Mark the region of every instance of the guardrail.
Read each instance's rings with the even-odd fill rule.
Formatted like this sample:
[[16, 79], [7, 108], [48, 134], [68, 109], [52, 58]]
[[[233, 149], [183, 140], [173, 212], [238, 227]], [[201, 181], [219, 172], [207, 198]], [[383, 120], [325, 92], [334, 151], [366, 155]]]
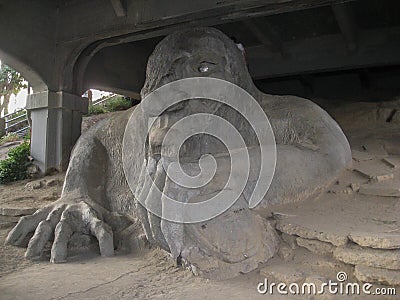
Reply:
[[8, 114], [3, 117], [5, 121], [5, 132], [6, 134], [11, 133], [21, 134], [22, 135], [26, 133], [30, 128], [27, 116], [27, 113], [25, 109], [20, 109], [18, 110]]
[[[5, 121], [5, 134], [11, 133], [15, 133], [20, 135], [24, 135], [30, 128], [27, 116], [27, 113], [25, 109], [20, 109], [18, 110], [17, 110], [12, 113], [6, 114], [3, 118]], [[93, 101], [91, 105], [95, 106], [98, 105], [103, 104], [107, 101], [116, 96], [113, 94], [97, 101]], [[23, 111], [22, 115], [20, 113]]]
[[96, 101], [92, 101], [91, 105], [94, 106], [101, 104], [107, 101], [116, 96], [117, 95], [113, 94], [107, 97]]

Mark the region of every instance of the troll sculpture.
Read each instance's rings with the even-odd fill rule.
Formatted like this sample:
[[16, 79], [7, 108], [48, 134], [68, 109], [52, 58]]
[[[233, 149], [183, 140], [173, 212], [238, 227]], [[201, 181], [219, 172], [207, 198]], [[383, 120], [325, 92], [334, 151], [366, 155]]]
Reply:
[[[206, 112], [222, 117], [234, 125], [243, 137], [249, 149], [257, 145], [253, 130], [233, 108], [209, 100], [189, 99], [167, 109], [146, 135], [148, 120], [152, 115], [152, 105], [139, 105], [100, 122], [81, 136], [73, 150], [60, 199], [28, 216], [23, 217], [7, 236], [7, 243], [24, 247], [29, 239], [25, 256], [30, 259], [40, 258], [47, 243], [52, 240], [51, 262], [66, 262], [69, 242], [76, 234], [96, 236], [102, 256], [112, 256], [116, 246], [122, 242], [117, 239], [129, 239], [137, 242], [145, 237], [148, 242], [169, 252], [174, 259], [191, 267], [203, 276], [214, 278], [230, 277], [256, 269], [259, 263], [265, 262], [275, 254], [279, 245], [278, 235], [266, 219], [269, 211], [278, 205], [299, 202], [319, 192], [334, 180], [351, 162], [351, 153], [347, 139], [335, 121], [322, 109], [310, 101], [292, 96], [273, 96], [264, 94], [255, 87], [249, 74], [243, 55], [232, 40], [214, 28], [197, 28], [177, 32], [166, 37], [157, 45], [148, 62], [145, 84], [141, 92], [142, 98], [168, 83], [190, 77], [205, 77], [221, 79], [233, 83], [248, 92], [258, 103], [269, 119], [276, 141], [276, 168], [270, 187], [260, 203], [255, 208], [249, 208], [247, 201], [253, 187], [251, 171], [248, 184], [233, 206], [221, 214], [211, 219], [189, 224], [180, 224], [163, 219], [149, 211], [135, 198], [139, 195], [161, 205], [162, 200], [148, 186], [142, 174], [147, 171], [158, 188], [164, 193], [185, 198], [189, 202], [199, 201], [219, 191], [229, 169], [223, 166], [230, 164], [225, 160], [226, 148], [214, 137], [200, 134], [190, 137], [179, 150], [180, 162], [188, 173], [196, 173], [196, 162], [203, 154], [213, 154], [222, 167], [216, 174], [217, 180], [212, 182], [205, 188], [191, 189], [177, 185], [167, 178], [160, 149], [165, 136], [172, 124], [183, 117], [198, 112]], [[260, 154], [256, 151], [251, 157], [252, 169], [257, 170]], [[132, 149], [123, 149], [124, 134], [128, 134]], [[123, 160], [129, 161], [128, 168], [132, 178], [128, 184]], [[125, 132], [128, 121], [133, 123], [131, 132]], [[120, 234], [129, 231], [129, 236]]]

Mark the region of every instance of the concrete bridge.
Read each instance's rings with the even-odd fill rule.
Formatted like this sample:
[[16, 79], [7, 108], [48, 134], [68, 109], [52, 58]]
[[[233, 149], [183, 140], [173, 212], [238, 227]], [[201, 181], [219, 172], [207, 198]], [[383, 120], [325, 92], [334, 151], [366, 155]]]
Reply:
[[139, 98], [140, 89], [144, 81], [146, 61], [153, 48], [162, 37], [178, 29], [193, 26], [214, 26], [241, 42], [245, 47], [250, 72], [255, 80], [296, 77], [305, 88], [310, 85], [310, 76], [315, 73], [343, 70], [353, 70], [384, 66], [400, 65], [400, 3], [396, 0], [366, 0], [350, 1], [316, 0], [166, 0], [0, 0], [0, 59], [20, 72], [29, 82], [33, 88], [34, 93], [28, 96], [27, 105], [32, 120], [32, 155], [43, 172], [54, 168], [62, 169], [67, 166], [70, 152], [80, 133], [82, 114], [87, 111], [88, 103], [81, 95], [89, 88], [96, 88]]

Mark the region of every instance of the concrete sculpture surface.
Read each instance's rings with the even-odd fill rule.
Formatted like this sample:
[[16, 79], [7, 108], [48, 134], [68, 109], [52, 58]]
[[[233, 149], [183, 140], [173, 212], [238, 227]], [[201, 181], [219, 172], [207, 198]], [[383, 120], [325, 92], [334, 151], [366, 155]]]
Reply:
[[[268, 118], [276, 145], [276, 167], [268, 190], [256, 207], [249, 207], [249, 199], [260, 170], [260, 146], [255, 134], [256, 128], [237, 111], [225, 104], [208, 99], [188, 99], [170, 107], [160, 115], [149, 130], [148, 124], [158, 103], [144, 103], [100, 122], [83, 135], [76, 144], [68, 168], [61, 198], [49, 206], [39, 210], [31, 216], [23, 217], [8, 236], [7, 242], [14, 245], [25, 246], [30, 233], [34, 232], [27, 246], [26, 257], [32, 259], [41, 257], [46, 243], [52, 239], [51, 262], [66, 262], [69, 240], [80, 235], [92, 235], [97, 238], [101, 254], [105, 256], [112, 256], [116, 246], [121, 243], [117, 238], [128, 239], [137, 245], [144, 235], [151, 245], [158, 246], [169, 252], [176, 261], [191, 267], [193, 271], [210, 278], [225, 278], [252, 271], [275, 254], [279, 245], [279, 239], [275, 231], [266, 218], [270, 209], [279, 205], [299, 202], [319, 192], [336, 179], [340, 172], [351, 164], [351, 151], [346, 138], [337, 123], [323, 110], [311, 101], [292, 96], [273, 96], [264, 94], [255, 87], [249, 74], [244, 57], [233, 41], [215, 28], [197, 28], [176, 32], [159, 43], [148, 61], [146, 81], [141, 92], [143, 99], [166, 84], [184, 79], [199, 77], [213, 78], [235, 84], [254, 98]], [[250, 158], [250, 169], [247, 183], [233, 205], [213, 218], [194, 222], [181, 223], [162, 218], [163, 194], [176, 198], [183, 203], [195, 203], [204, 201], [224, 189], [231, 166], [235, 162], [230, 160], [225, 145], [212, 136], [205, 134], [192, 135], [177, 151], [172, 142], [164, 139], [172, 125], [186, 116], [198, 113], [211, 114], [227, 120], [243, 138]], [[178, 151], [180, 164], [186, 173], [193, 177], [200, 172], [198, 161], [205, 155], [212, 155], [218, 167], [213, 180], [202, 187], [194, 188], [177, 185], [166, 173], [170, 161], [163, 151], [163, 146], [167, 154]], [[143, 174], [147, 174], [162, 193], [154, 191]], [[158, 206], [162, 216], [148, 209], [146, 204]]]

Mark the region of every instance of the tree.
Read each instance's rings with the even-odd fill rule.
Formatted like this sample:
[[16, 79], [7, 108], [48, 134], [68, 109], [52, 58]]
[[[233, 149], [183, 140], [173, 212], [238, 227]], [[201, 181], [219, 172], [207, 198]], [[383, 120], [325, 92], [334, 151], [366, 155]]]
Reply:
[[27, 87], [24, 79], [21, 74], [10, 67], [4, 64], [0, 64], [0, 116], [4, 110], [4, 115], [8, 114], [8, 107], [10, 100], [10, 98], [13, 94], [17, 96], [18, 92]]

